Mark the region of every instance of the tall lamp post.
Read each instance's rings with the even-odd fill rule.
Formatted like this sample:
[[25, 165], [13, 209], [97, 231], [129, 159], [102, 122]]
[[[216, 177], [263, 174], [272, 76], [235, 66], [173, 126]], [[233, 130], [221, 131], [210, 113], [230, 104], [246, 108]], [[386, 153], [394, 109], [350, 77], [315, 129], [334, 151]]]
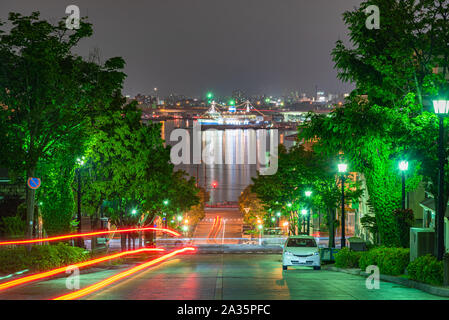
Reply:
[[[303, 210], [302, 208], [301, 213], [303, 217], [303, 232], [306, 232], [307, 231], [307, 234], [308, 234], [308, 230], [307, 230], [306, 231], [306, 218], [308, 214], [308, 210], [304, 209]], [[308, 229], [308, 221], [307, 223], [307, 228]]]
[[[163, 215], [164, 213], [164, 225], [166, 229], [168, 225], [166, 213], [164, 211]], [[167, 199], [163, 201], [164, 206], [167, 207], [169, 203], [169, 202]]]
[[344, 194], [344, 190], [345, 174], [347, 170], [347, 164], [341, 163], [342, 164], [338, 164], [338, 170], [341, 175], [341, 188], [342, 192], [341, 199], [341, 248], [343, 248], [346, 246], [345, 229], [345, 213]]
[[444, 146], [444, 116], [448, 114], [449, 108], [449, 100], [434, 100], [433, 103], [435, 114], [437, 114], [439, 118], [439, 128], [438, 151], [439, 164], [438, 169], [439, 169], [438, 190], [438, 200], [436, 220], [437, 246], [437, 259], [441, 261], [443, 257], [445, 249], [444, 246], [444, 217], [446, 209], [444, 198], [444, 165], [446, 161]]
[[[78, 166], [76, 169], [77, 181], [78, 186], [77, 187], [77, 219], [79, 222], [77, 228], [78, 233], [81, 233], [81, 225], [82, 227], [81, 220], [81, 168], [84, 164], [84, 156], [80, 158], [77, 158], [77, 162]], [[80, 237], [77, 242], [79, 247], [84, 247], [84, 242], [82, 238]]]
[[[311, 208], [307, 218], [307, 234], [310, 235], [310, 216], [312, 212]], [[310, 198], [312, 194], [312, 191], [308, 190], [306, 191], [305, 192], [305, 196], [308, 198]]]
[[402, 208], [404, 211], [406, 206], [405, 204], [406, 200], [405, 183], [405, 173], [408, 169], [408, 161], [404, 161], [406, 160], [399, 162], [399, 168], [402, 174]]
[[276, 219], [277, 219], [276, 223], [279, 228], [280, 226], [280, 219], [281, 213], [279, 210], [276, 214]]

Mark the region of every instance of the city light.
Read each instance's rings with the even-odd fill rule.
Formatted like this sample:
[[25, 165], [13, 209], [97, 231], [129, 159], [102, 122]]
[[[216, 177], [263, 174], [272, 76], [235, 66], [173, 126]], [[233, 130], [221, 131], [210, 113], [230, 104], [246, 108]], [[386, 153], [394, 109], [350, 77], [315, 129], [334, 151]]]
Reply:
[[287, 203], [288, 208], [289, 207], [292, 207], [292, 204], [291, 203]]
[[85, 158], [84, 156], [80, 158], [77, 158], [77, 161], [78, 165], [83, 166], [85, 162], [85, 160], [84, 162]]
[[169, 203], [169, 199], [168, 201], [167, 199], [163, 201], [164, 206], [165, 205], [168, 205]]
[[342, 164], [338, 164], [338, 171], [341, 173], [345, 173], [347, 170], [347, 164], [341, 163]]
[[277, 212], [276, 214], [279, 218], [281, 216], [281, 212]]
[[138, 212], [136, 211], [138, 210], [134, 209], [130, 212], [134, 215]]
[[399, 164], [399, 169], [402, 171], [407, 171], [408, 169], [408, 163], [409, 165], [408, 161], [400, 161]]
[[287, 227], [289, 223], [287, 221], [282, 224], [284, 225], [282, 226]]
[[186, 225], [185, 224], [182, 228], [182, 229], [184, 232], [188, 231], [189, 227]]
[[264, 228], [263, 227], [263, 225], [259, 224], [258, 227], [260, 229]]
[[434, 112], [439, 115], [444, 115], [449, 113], [449, 101], [445, 100], [434, 100], [433, 103], [434, 108]]
[[305, 195], [308, 197], [310, 197], [312, 195], [312, 191], [305, 191]]
[[71, 300], [79, 298], [99, 290], [111, 284], [129, 276], [135, 273], [153, 265], [168, 259], [178, 254], [189, 251], [194, 251], [197, 249], [193, 247], [187, 247], [172, 252], [158, 258], [154, 259], [132, 268], [128, 270], [117, 274], [104, 280], [80, 290], [52, 299], [55, 300]]
[[306, 209], [302, 209], [304, 210], [301, 210], [301, 214], [303, 215], [307, 215], [308, 211]]
[[182, 215], [178, 215], [177, 218], [178, 221], [182, 221], [183, 220], [183, 216]]
[[147, 252], [162, 252], [166, 250], [159, 248], [143, 248], [141, 249], [126, 251], [119, 253], [87, 261], [80, 263], [75, 264], [54, 269], [49, 271], [35, 274], [17, 279], [0, 284], [0, 290], [4, 290], [19, 285], [27, 283], [52, 276], [57, 274], [66, 272], [68, 270], [75, 268], [79, 268], [88, 266], [100, 263], [105, 261], [114, 259], [122, 257], [122, 256], [131, 255]]

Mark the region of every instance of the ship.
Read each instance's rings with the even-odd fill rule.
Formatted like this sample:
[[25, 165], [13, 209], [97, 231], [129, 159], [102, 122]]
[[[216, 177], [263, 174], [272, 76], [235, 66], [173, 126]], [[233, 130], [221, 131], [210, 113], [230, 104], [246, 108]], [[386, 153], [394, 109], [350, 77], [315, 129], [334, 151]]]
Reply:
[[[224, 106], [212, 101], [209, 109], [204, 114], [197, 118], [198, 122], [203, 126], [207, 126], [222, 127], [220, 126], [231, 127], [235, 126], [242, 127], [267, 127], [271, 126], [271, 120], [258, 110], [247, 100], [240, 105], [236, 106], [232, 105], [228, 106]], [[240, 106], [245, 106], [245, 108], [240, 111], [236, 108]], [[224, 110], [218, 110], [220, 105]]]

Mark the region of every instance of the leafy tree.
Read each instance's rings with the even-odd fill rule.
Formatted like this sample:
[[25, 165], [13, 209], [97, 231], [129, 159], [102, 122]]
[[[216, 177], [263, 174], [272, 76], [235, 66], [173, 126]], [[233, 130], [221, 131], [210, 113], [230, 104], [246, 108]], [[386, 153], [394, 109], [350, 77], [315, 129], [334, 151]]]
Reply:
[[[448, 69], [448, 54], [446, 46], [449, 33], [449, 6], [447, 1], [413, 0], [374, 0], [363, 2], [359, 7], [347, 12], [343, 16], [344, 21], [348, 26], [351, 43], [349, 47], [338, 41], [332, 54], [341, 80], [356, 83], [356, 88], [351, 94], [343, 108], [338, 108], [328, 117], [310, 116], [310, 121], [301, 128], [301, 136], [305, 138], [319, 138], [318, 146], [321, 152], [335, 154], [342, 150], [352, 169], [364, 174], [371, 203], [377, 222], [381, 242], [387, 245], [400, 245], [398, 227], [394, 212], [400, 205], [401, 194], [400, 179], [397, 168], [398, 159], [410, 157], [414, 160], [408, 174], [407, 190], [413, 190], [423, 177], [433, 191], [437, 185], [436, 147], [437, 127], [436, 117], [430, 111], [432, 107], [431, 100], [436, 98], [438, 94], [447, 94], [448, 84], [445, 80]], [[377, 5], [381, 13], [381, 29], [368, 30], [365, 25], [367, 16], [364, 10], [368, 5]]]
[[191, 233], [200, 220], [202, 220], [205, 216], [205, 204], [209, 201], [210, 197], [209, 192], [207, 192], [204, 188], [200, 187], [199, 188], [199, 192], [198, 190], [197, 196], [199, 199], [198, 204], [191, 206], [186, 212], [186, 216], [188, 217], [190, 228]]
[[[279, 211], [288, 217], [290, 232], [296, 234], [299, 230], [299, 226], [302, 218], [297, 214], [303, 209], [325, 212], [325, 219], [329, 226], [330, 237], [329, 246], [335, 247], [335, 228], [339, 225], [335, 218], [335, 211], [341, 200], [341, 191], [336, 178], [337, 170], [335, 161], [323, 154], [319, 154], [312, 150], [307, 150], [300, 144], [287, 151], [283, 146], [279, 148], [278, 172], [274, 175], [265, 176], [261, 175], [254, 179], [254, 185], [252, 189], [272, 212]], [[352, 183], [349, 178], [345, 186], [345, 198], [353, 200], [359, 198], [361, 190], [358, 183]], [[306, 190], [313, 191], [313, 196], [309, 199], [305, 194]]]
[[[268, 211], [266, 206], [258, 197], [256, 193], [252, 192], [252, 186], [254, 185], [249, 185], [244, 189], [242, 193], [239, 197], [239, 210], [243, 215], [245, 223], [255, 225], [258, 219], [266, 220], [265, 219]], [[246, 208], [250, 208], [247, 212]]]
[[[92, 34], [92, 26], [84, 21], [80, 21], [80, 28], [72, 31], [66, 29], [64, 20], [55, 25], [39, 18], [39, 13], [35, 12], [28, 16], [23, 16], [17, 13], [10, 13], [8, 19], [13, 28], [7, 29], [0, 21], [0, 60], [0, 102], [0, 141], [1, 165], [15, 171], [17, 180], [25, 182], [26, 178], [36, 176], [40, 160], [52, 158], [62, 144], [73, 135], [77, 133], [98, 115], [107, 110], [113, 92], [122, 86], [124, 74], [118, 70], [123, 68], [125, 62], [120, 58], [112, 58], [101, 65], [91, 62], [87, 62], [72, 53], [80, 40]], [[35, 190], [27, 190], [27, 222], [34, 220]], [[32, 237], [33, 226], [27, 223], [27, 237]]]

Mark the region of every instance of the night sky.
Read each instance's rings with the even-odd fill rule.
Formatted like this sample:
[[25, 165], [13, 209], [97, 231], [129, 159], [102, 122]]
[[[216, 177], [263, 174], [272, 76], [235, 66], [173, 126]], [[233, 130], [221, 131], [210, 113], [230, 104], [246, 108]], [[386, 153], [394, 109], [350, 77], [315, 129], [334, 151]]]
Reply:
[[240, 89], [251, 95], [256, 94], [280, 95], [296, 90], [313, 94], [316, 86], [327, 92], [348, 92], [353, 86], [338, 81], [330, 56], [336, 40], [341, 39], [347, 42], [347, 30], [342, 21], [342, 13], [360, 4], [362, 0], [126, 0], [19, 0], [0, 0], [0, 20], [6, 20], [8, 12], [13, 11], [28, 14], [34, 11], [40, 11], [43, 17], [55, 21], [65, 16], [66, 5], [74, 4], [79, 6], [82, 16], [87, 16], [94, 27], [94, 35], [81, 43], [78, 53], [87, 57], [89, 52], [98, 46], [102, 60], [115, 56], [122, 56], [127, 63], [125, 71], [128, 77], [125, 83], [124, 94], [151, 93], [155, 86], [163, 96], [170, 93], [199, 96], [210, 90], [219, 95], [230, 95], [232, 90]]

